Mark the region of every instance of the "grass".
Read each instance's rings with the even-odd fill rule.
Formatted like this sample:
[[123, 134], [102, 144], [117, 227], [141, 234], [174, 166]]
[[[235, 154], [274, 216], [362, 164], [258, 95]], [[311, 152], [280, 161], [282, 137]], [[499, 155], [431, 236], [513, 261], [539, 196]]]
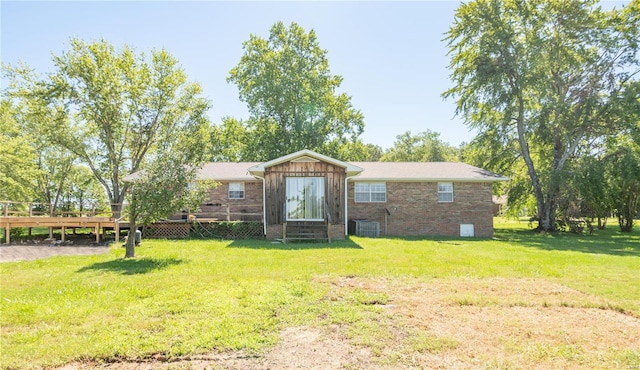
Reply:
[[[330, 244], [275, 244], [269, 241], [186, 241], [144, 240], [135, 259], [123, 260], [124, 250], [115, 244], [105, 255], [48, 258], [44, 260], [4, 263], [0, 265], [0, 365], [5, 368], [23, 368], [57, 366], [73, 361], [110, 361], [146, 359], [158, 354], [168, 358], [204, 353], [241, 350], [250, 353], [259, 353], [275, 345], [283, 328], [300, 325], [323, 327], [334, 325], [346, 328], [346, 336], [353, 344], [371, 348], [374, 355], [384, 354], [384, 345], [392, 345], [384, 335], [398, 331], [385, 306], [392, 303], [389, 293], [357, 288], [335, 288], [335, 280], [343, 276], [413, 283], [448, 280], [494, 278], [535, 278], [557, 283], [585, 293], [583, 298], [567, 301], [563, 305], [611, 309], [640, 318], [640, 233], [621, 234], [613, 227], [596, 231], [595, 235], [537, 234], [527, 230], [527, 223], [496, 220], [496, 239], [353, 238]], [[402, 330], [408, 340], [393, 343], [395, 354], [384, 360], [398, 367], [407, 353], [455, 348], [459, 344], [455, 339], [435, 336], [408, 326]], [[473, 292], [452, 292], [451, 301], [460, 306], [501, 304]], [[532, 356], [580, 356], [574, 347], [552, 348], [538, 346]], [[617, 354], [616, 360], [637, 367], [640, 357], [636, 351]], [[525, 307], [529, 302], [514, 301], [506, 303]]]

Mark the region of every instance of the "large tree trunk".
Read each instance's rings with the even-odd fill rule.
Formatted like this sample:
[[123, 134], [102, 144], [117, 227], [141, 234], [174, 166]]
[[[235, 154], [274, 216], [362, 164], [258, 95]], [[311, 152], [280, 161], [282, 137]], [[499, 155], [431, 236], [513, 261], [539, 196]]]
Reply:
[[625, 215], [620, 214], [618, 217], [619, 226], [621, 232], [631, 232], [633, 228], [633, 218], [627, 217], [623, 216]]
[[524, 102], [520, 93], [516, 89], [518, 100], [518, 116], [516, 120], [518, 139], [523, 157], [526, 165], [529, 176], [532, 182], [534, 193], [536, 200], [538, 220], [539, 222], [538, 230], [545, 231], [551, 231], [555, 230], [555, 204], [552, 197], [545, 198], [543, 190], [536, 170], [533, 162], [527, 141], [525, 137], [525, 131], [524, 122], [525, 118], [524, 111]]
[[633, 230], [634, 220], [635, 215], [636, 217], [637, 205], [640, 197], [639, 197], [634, 194], [627, 195], [624, 203], [622, 209], [618, 211], [618, 221], [621, 232], [630, 232]]
[[556, 205], [552, 197], [547, 197], [543, 202], [542, 209], [538, 209], [538, 219], [539, 223], [538, 230], [543, 231], [552, 231], [556, 230], [555, 220], [556, 216]]

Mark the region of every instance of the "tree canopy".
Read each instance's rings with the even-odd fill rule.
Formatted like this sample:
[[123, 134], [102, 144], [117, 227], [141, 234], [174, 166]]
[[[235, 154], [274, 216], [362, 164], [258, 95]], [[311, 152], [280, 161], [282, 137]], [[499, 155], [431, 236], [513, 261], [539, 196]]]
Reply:
[[99, 183], [104, 187], [114, 212], [119, 213], [129, 185], [123, 182], [123, 176], [143, 169], [146, 161], [168, 150], [184, 151], [188, 162], [197, 161], [206, 150], [209, 123], [206, 114], [210, 103], [201, 96], [201, 87], [196, 83], [191, 83], [175, 58], [164, 50], [154, 50], [149, 54], [136, 54], [132, 48], [125, 46], [118, 50], [106, 41], [86, 42], [72, 38], [69, 50], [53, 57], [55, 71], [41, 77], [24, 67], [6, 67], [5, 71], [11, 79], [11, 85], [7, 90], [8, 96], [26, 106], [34, 122], [40, 122], [37, 132], [51, 143], [67, 150], [88, 166]]
[[453, 85], [443, 96], [456, 98], [458, 114], [464, 117], [467, 124], [480, 132], [479, 138], [488, 149], [486, 155], [503, 156], [507, 159], [496, 161], [488, 158], [486, 162], [511, 162], [516, 176], [523, 167], [527, 177], [514, 176], [528, 182], [512, 181], [512, 188], [521, 190], [510, 194], [510, 199], [534, 193], [539, 227], [544, 230], [554, 230], [558, 200], [564, 190], [568, 166], [579, 152], [587, 153], [609, 136], [614, 135], [631, 124], [618, 109], [625, 99], [625, 92], [633, 83], [638, 70], [638, 41], [640, 37], [640, 2], [634, 0], [622, 9], [605, 11], [588, 0], [475, 0], [461, 5], [456, 12], [455, 21], [447, 33]]
[[32, 139], [27, 133], [23, 131], [16, 117], [16, 109], [11, 105], [10, 101], [3, 99], [0, 103], [0, 199], [4, 200], [23, 201], [29, 201], [33, 199], [34, 194], [33, 181], [40, 173], [35, 165], [37, 154], [35, 148], [31, 145]]
[[39, 135], [41, 126], [46, 126], [49, 122], [33, 122], [34, 117], [22, 106], [13, 106], [9, 100], [2, 99], [0, 109], [0, 199], [24, 203], [23, 205], [15, 204], [15, 207], [26, 208], [26, 202], [40, 203], [36, 206], [41, 211], [54, 211], [61, 209], [68, 211], [80, 211], [93, 207], [103, 210], [107, 203], [104, 190], [96, 189], [99, 185], [87, 167], [80, 164], [72, 153], [49, 142], [46, 138]]
[[[244, 123], [249, 131], [247, 149], [251, 151], [253, 160], [268, 160], [303, 149], [313, 150], [337, 157], [341, 154], [339, 148], [356, 140], [363, 130], [363, 115], [352, 106], [350, 97], [346, 94], [337, 92], [343, 78], [330, 72], [326, 51], [320, 48], [315, 31], [307, 32], [294, 22], [288, 28], [280, 21], [272, 26], [268, 39], [253, 35], [243, 43], [244, 54], [236, 67], [231, 70], [227, 81], [235, 83], [238, 88], [240, 100], [247, 103], [251, 118]], [[259, 145], [252, 145], [251, 140], [258, 140]]]
[[130, 233], [126, 245], [125, 257], [135, 257], [135, 238], [132, 231], [137, 230], [138, 224], [147, 225], [174, 214], [183, 209], [197, 209], [206, 196], [207, 190], [217, 185], [211, 181], [196, 181], [196, 176], [199, 165], [187, 165], [191, 160], [186, 152], [178, 152], [164, 151], [147, 163], [144, 170], [137, 173], [135, 178], [130, 181], [131, 189], [129, 193], [127, 210], [130, 229]]
[[440, 134], [429, 130], [413, 135], [409, 131], [397, 136], [393, 147], [386, 151], [381, 158], [382, 161], [396, 162], [431, 162], [458, 161], [459, 156], [458, 149], [444, 142], [440, 138]]

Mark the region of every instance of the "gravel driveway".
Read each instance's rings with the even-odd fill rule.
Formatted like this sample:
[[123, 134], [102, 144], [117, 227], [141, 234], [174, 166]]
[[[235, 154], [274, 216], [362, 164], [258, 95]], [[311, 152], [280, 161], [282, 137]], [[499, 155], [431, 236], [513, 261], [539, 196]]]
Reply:
[[89, 255], [106, 253], [109, 249], [108, 246], [50, 246], [46, 245], [40, 246], [4, 245], [0, 245], [0, 262], [6, 262], [39, 259], [62, 255]]

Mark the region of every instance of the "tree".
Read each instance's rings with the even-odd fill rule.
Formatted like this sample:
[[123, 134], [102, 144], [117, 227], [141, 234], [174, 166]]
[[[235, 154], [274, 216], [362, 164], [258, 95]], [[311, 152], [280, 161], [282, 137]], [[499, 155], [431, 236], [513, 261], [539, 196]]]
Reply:
[[440, 134], [429, 130], [413, 135], [409, 131], [397, 136], [393, 147], [388, 150], [382, 155], [381, 160], [389, 162], [431, 162], [458, 161], [458, 149], [440, 140]]
[[109, 208], [105, 192], [101, 185], [97, 182], [89, 168], [83, 165], [75, 164], [67, 175], [69, 179], [66, 187], [63, 189], [61, 207], [64, 211], [72, 211], [85, 212], [90, 209], [94, 209], [99, 211], [103, 211]]
[[211, 147], [209, 156], [209, 160], [216, 161], [228, 161], [232, 162], [249, 161], [253, 161], [253, 147], [256, 140], [252, 137], [251, 133], [243, 121], [230, 117], [224, 117], [221, 124], [213, 126], [210, 133]]
[[586, 156], [579, 161], [575, 172], [575, 176], [574, 180], [581, 202], [580, 206], [581, 210], [581, 216], [591, 217], [597, 219], [598, 226], [599, 230], [605, 227], [607, 218], [611, 215], [613, 210], [611, 190], [607, 184], [607, 180], [606, 169], [609, 161], [606, 156]]
[[566, 174], [565, 167], [580, 150], [588, 153], [590, 144], [618, 131], [627, 123], [616, 113], [625, 87], [632, 83], [639, 66], [637, 55], [640, 25], [640, 2], [635, 0], [621, 10], [604, 11], [593, 6], [594, 2], [587, 0], [533, 0], [479, 0], [460, 5], [447, 35], [454, 87], [444, 93], [444, 97], [454, 97], [457, 102], [457, 113], [463, 115], [467, 124], [498, 143], [516, 141], [519, 156], [524, 163], [535, 199], [539, 229], [554, 230], [558, 197], [562, 194]]
[[611, 178], [609, 182], [613, 194], [619, 196], [614, 198], [614, 209], [621, 232], [631, 232], [633, 229], [634, 219], [640, 210], [639, 206], [640, 196], [640, 152], [627, 149], [621, 152], [616, 158], [617, 159], [614, 166], [609, 167]]
[[10, 96], [23, 102], [32, 116], [39, 117], [39, 122], [51, 122], [40, 127], [40, 132], [48, 141], [69, 151], [89, 167], [108, 195], [113, 213], [119, 215], [129, 184], [123, 182], [124, 175], [142, 170], [148, 157], [171, 148], [187, 152], [189, 159], [196, 162], [206, 152], [208, 121], [205, 115], [211, 103], [200, 96], [202, 90], [198, 84], [188, 82], [185, 72], [180, 68], [177, 60], [164, 50], [138, 55], [127, 45], [119, 50], [104, 40], [88, 43], [72, 38], [70, 50], [53, 57], [55, 71], [42, 78], [26, 68], [7, 66], [5, 70], [12, 82], [8, 90]]
[[344, 143], [334, 150], [330, 151], [337, 154], [333, 157], [345, 161], [356, 161], [373, 162], [380, 161], [383, 154], [383, 148], [377, 145], [369, 143], [367, 144], [363, 143], [359, 138], [357, 141]]
[[[220, 125], [214, 126], [210, 134], [211, 139], [211, 151], [208, 158], [213, 161], [226, 161], [235, 162], [246, 161], [250, 162], [254, 161], [258, 158], [263, 158], [264, 153], [262, 150], [263, 144], [263, 138], [250, 128], [251, 125], [231, 117], [225, 117]], [[326, 143], [322, 152], [329, 153], [335, 158], [345, 161], [379, 161], [383, 151], [381, 147], [371, 144], [364, 144], [359, 138], [354, 141], [343, 142], [336, 140]]]
[[336, 151], [342, 144], [355, 141], [363, 130], [363, 114], [352, 107], [351, 98], [345, 94], [336, 92], [342, 81], [342, 77], [331, 74], [325, 50], [320, 49], [314, 30], [307, 32], [295, 22], [288, 28], [280, 21], [271, 28], [268, 40], [252, 34], [243, 44], [244, 54], [236, 67], [231, 70], [227, 81], [235, 83], [239, 90], [240, 99], [246, 103], [252, 117], [246, 122], [251, 139], [259, 141], [259, 145], [252, 145], [253, 160], [269, 160], [302, 149], [308, 149], [322, 152], [327, 155], [337, 155]]
[[61, 207], [66, 211], [82, 210], [94, 206], [102, 207], [107, 204], [104, 190], [99, 185], [89, 169], [76, 163], [77, 158], [67, 150], [51, 144], [39, 134], [41, 127], [46, 127], [50, 122], [33, 122], [25, 107], [12, 107], [10, 100], [3, 100], [0, 107], [1, 114], [0, 125], [0, 199], [26, 203], [31, 202], [40, 203], [35, 207], [39, 211], [54, 212]]
[[37, 153], [31, 144], [33, 139], [28, 133], [22, 130], [16, 117], [18, 111], [12, 105], [9, 100], [2, 99], [0, 103], [0, 200], [25, 201], [33, 200], [34, 193], [33, 182], [35, 178], [41, 175], [41, 171], [34, 165], [37, 159]]
[[619, 225], [621, 232], [631, 232], [633, 229], [634, 219], [640, 211], [640, 143], [629, 140], [629, 137], [624, 137], [619, 139], [619, 145], [615, 151], [609, 155], [605, 172], [606, 182], [612, 203], [612, 207], [618, 220]]
[[132, 190], [129, 196], [128, 215], [130, 231], [126, 246], [125, 258], [135, 257], [135, 235], [133, 234], [139, 225], [147, 225], [176, 213], [180, 210], [185, 208], [196, 209], [203, 201], [209, 189], [216, 184], [206, 181], [196, 181], [196, 172], [201, 162], [194, 166], [189, 164], [191, 159], [180, 153], [166, 151], [154, 158], [143, 171], [136, 173], [131, 181]]

